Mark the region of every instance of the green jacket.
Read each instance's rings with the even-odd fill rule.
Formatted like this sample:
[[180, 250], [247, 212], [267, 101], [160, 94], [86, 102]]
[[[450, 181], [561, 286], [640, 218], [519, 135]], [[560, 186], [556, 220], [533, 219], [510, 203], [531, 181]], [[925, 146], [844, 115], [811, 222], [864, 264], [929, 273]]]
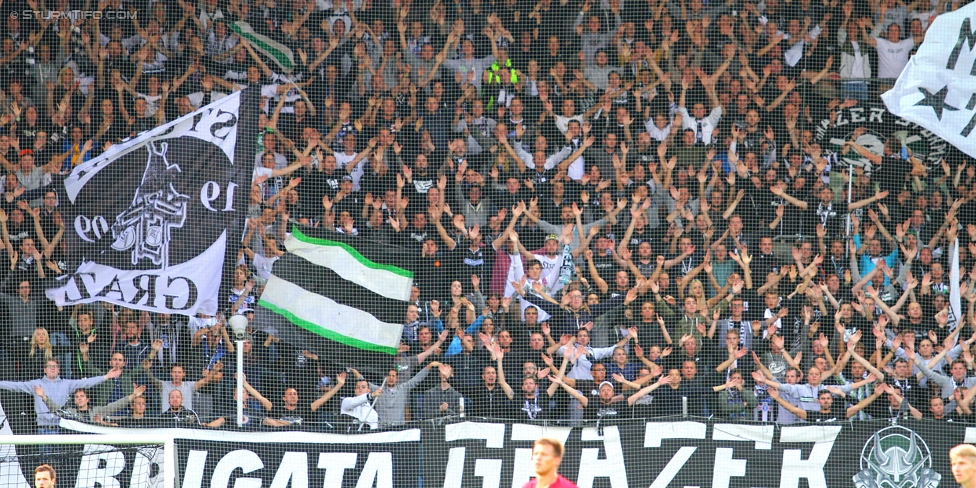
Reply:
[[[672, 338], [677, 341], [684, 335], [692, 335], [698, 344], [700, 350], [701, 349], [703, 336], [697, 329], [699, 323], [704, 324], [706, 332], [710, 328], [712, 320], [710, 317], [706, 317], [698, 313], [693, 317], [689, 317], [682, 312], [680, 319], [675, 326]], [[722, 299], [709, 313], [713, 313], [716, 309], [723, 313], [727, 310], [729, 303], [726, 299]]]

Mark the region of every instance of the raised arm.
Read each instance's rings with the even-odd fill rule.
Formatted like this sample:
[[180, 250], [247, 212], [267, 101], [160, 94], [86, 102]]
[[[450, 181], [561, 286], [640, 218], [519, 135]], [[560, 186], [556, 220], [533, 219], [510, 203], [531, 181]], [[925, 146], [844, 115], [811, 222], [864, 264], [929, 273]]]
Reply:
[[858, 412], [859, 412], [875, 401], [880, 395], [886, 391], [886, 390], [883, 386], [879, 385], [872, 394], [859, 402], [855, 405], [847, 408], [845, 414], [845, 418], [853, 417]]
[[336, 385], [330, 389], [312, 403], [310, 407], [313, 412], [317, 411], [323, 405], [335, 395], [344, 385], [347, 376], [347, 372], [340, 372], [336, 378]]
[[770, 387], [767, 391], [770, 397], [772, 398], [784, 408], [798, 417], [804, 420], [807, 420], [807, 411], [793, 404], [782, 398], [777, 388]]
[[792, 205], [803, 210], [808, 210], [808, 203], [804, 201], [798, 199], [790, 195], [785, 190], [782, 186], [774, 186], [769, 190], [774, 194], [779, 196], [788, 202]]
[[584, 396], [577, 390], [575, 388], [568, 385], [563, 381], [563, 379], [553, 375], [549, 375], [549, 380], [563, 388], [568, 394], [574, 398], [585, 408], [588, 404], [588, 397]]
[[885, 375], [865, 358], [856, 353], [855, 349], [857, 341], [861, 336], [861, 331], [857, 331], [847, 344], [848, 352], [850, 353], [850, 357], [859, 363], [863, 365], [868, 372], [876, 377], [878, 381], [884, 381]]
[[874, 153], [868, 149], [860, 145], [853, 141], [849, 140], [844, 142], [844, 146], [852, 148], [860, 155], [868, 159], [872, 164], [876, 165], [881, 164], [882, 160], [882, 156]]
[[629, 406], [633, 406], [636, 402], [636, 401], [664, 385], [669, 385], [671, 382], [671, 377], [668, 375], [662, 375], [656, 382], [639, 390], [627, 398], [627, 402]]
[[240, 42], [248, 52], [262, 72], [267, 78], [271, 78], [274, 74], [273, 72], [261, 58], [253, 49], [250, 44], [244, 37], [240, 38]]

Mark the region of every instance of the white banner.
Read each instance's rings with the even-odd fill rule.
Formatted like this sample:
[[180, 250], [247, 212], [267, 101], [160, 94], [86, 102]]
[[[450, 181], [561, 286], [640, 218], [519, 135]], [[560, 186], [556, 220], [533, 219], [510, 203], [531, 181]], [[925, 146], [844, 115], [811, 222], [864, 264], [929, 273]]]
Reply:
[[927, 30], [925, 39], [915, 55], [911, 58], [892, 89], [881, 96], [887, 107], [892, 113], [926, 128], [972, 157], [976, 157], [976, 137], [973, 133], [976, 128], [976, 45], [976, 23], [972, 19], [976, 11], [976, 4], [971, 3], [953, 12], [939, 15]]

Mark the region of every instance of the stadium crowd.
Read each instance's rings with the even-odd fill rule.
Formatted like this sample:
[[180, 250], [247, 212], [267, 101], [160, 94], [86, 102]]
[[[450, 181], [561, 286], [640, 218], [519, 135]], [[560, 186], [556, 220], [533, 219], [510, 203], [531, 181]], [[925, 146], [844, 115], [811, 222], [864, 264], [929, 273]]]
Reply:
[[[960, 6], [945, 0], [761, 0], [544, 0], [538, 1], [184, 0], [6, 1], [0, 7], [0, 162], [6, 172], [0, 210], [6, 269], [2, 272], [3, 390], [7, 414], [34, 409], [38, 433], [57, 433], [59, 417], [103, 424], [223, 427], [235, 423], [235, 376], [245, 374], [247, 424], [269, 428], [317, 428], [350, 421], [373, 428], [461, 414], [524, 420], [567, 420], [694, 415], [786, 423], [904, 416], [970, 422], [976, 393], [970, 324], [976, 327], [976, 163], [954, 151], [936, 165], [920, 161], [893, 135], [874, 148], [861, 145], [866, 129], [852, 121], [838, 153], [817, 144], [815, 130], [835, 130], [840, 111], [877, 105], [877, 88], [899, 74], [935, 16]], [[125, 309], [105, 303], [59, 309], [43, 296], [44, 281], [67, 271], [58, 185], [73, 168], [118, 143], [249, 85], [260, 85], [264, 101], [247, 226], [230, 292], [201, 316], [188, 319]], [[244, 345], [244, 371], [234, 367], [235, 346], [220, 315], [250, 316], [292, 225], [311, 226], [388, 244], [413, 259], [414, 294], [403, 312], [403, 342], [385, 377], [366, 377], [326, 351], [311, 351], [256, 330]], [[960, 290], [949, 290], [950, 244], [959, 236]], [[949, 296], [959, 291], [964, 317], [950, 317]]]

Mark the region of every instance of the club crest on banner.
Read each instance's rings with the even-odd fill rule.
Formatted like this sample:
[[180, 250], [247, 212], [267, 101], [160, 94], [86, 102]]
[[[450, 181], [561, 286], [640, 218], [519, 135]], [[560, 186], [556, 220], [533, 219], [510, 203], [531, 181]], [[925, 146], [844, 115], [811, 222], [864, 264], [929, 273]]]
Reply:
[[150, 143], [145, 146], [149, 154], [148, 161], [142, 183], [137, 190], [131, 206], [124, 212], [116, 217], [115, 222], [112, 226], [112, 233], [115, 238], [111, 248], [121, 251], [132, 249], [131, 261], [135, 266], [144, 258], [151, 260], [156, 266], [169, 267], [169, 247], [172, 229], [183, 227], [186, 220], [189, 196], [178, 193], [174, 187], [174, 180], [181, 170], [177, 164], [170, 164], [166, 158], [167, 142], [161, 142], [158, 150], [155, 143]]
[[228, 239], [246, 204], [245, 193], [236, 189], [247, 186], [252, 176], [252, 165], [238, 167], [234, 163], [242, 96], [238, 93], [221, 99], [199, 110], [108, 149], [101, 155], [76, 167], [65, 180], [61, 209], [66, 218], [67, 275], [59, 278], [57, 288], [49, 288], [46, 295], [61, 306], [103, 301], [152, 312], [193, 315], [206, 302], [217, 302]]
[[890, 426], [876, 432], [864, 445], [860, 459], [861, 470], [853, 477], [854, 485], [858, 488], [933, 488], [939, 486], [941, 475], [932, 469], [931, 453], [923, 438], [911, 430], [901, 426]]
[[[867, 130], [853, 141], [876, 154], [883, 154], [884, 143], [890, 138], [897, 138], [905, 146], [924, 164], [930, 167], [940, 162], [950, 148], [949, 144], [934, 133], [915, 123], [905, 120], [890, 113], [884, 107], [860, 105], [846, 108], [836, 108], [836, 119], [826, 118], [818, 123], [814, 130], [814, 139], [818, 142], [825, 154], [832, 152], [840, 152], [845, 141], [850, 140], [855, 129], [863, 127]], [[869, 161], [852, 150], [839, 158], [843, 166], [862, 168], [869, 174], [872, 168]]]

